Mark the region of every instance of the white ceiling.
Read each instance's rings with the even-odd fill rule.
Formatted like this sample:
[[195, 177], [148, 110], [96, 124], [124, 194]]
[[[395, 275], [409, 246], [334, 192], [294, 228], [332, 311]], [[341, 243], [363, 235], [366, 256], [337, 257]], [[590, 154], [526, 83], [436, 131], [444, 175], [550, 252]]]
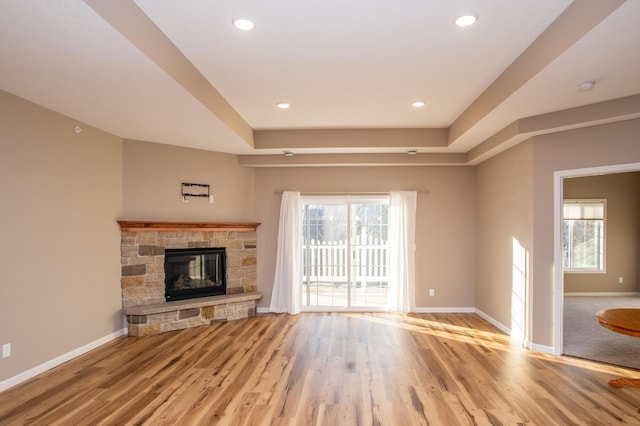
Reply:
[[[497, 131], [518, 119], [624, 97], [640, 93], [640, 0], [628, 1], [559, 57], [540, 72], [484, 118], [482, 122], [475, 126], [474, 131], [462, 138], [459, 142], [469, 148], [486, 139]], [[596, 89], [586, 92], [578, 92], [575, 87], [583, 81], [596, 81]]]
[[[572, 2], [568, 0], [485, 0], [481, 2], [457, 0], [328, 0], [318, 1], [286, 0], [134, 0], [136, 4], [252, 129], [445, 128], [452, 126], [461, 115], [548, 27]], [[120, 137], [239, 154], [269, 154], [277, 151], [255, 149], [229, 126], [224, 117], [184, 87], [170, 72], [137, 46], [89, 5], [102, 2], [112, 8], [131, 0], [58, 0], [1, 0], [0, 5], [0, 89], [19, 96]], [[640, 93], [640, 0], [629, 0], [580, 39], [483, 115], [448, 147], [437, 148], [437, 152], [466, 152], [518, 119]], [[452, 20], [465, 12], [479, 15], [477, 24], [468, 28], [456, 28]], [[233, 17], [248, 17], [256, 22], [255, 30], [241, 33], [230, 24]], [[365, 149], [360, 146], [339, 152], [404, 152], [407, 148], [394, 146]], [[578, 92], [575, 85], [586, 80], [596, 80], [596, 88], [589, 92]], [[307, 152], [325, 153], [338, 152], [320, 145], [307, 147]], [[427, 101], [423, 109], [414, 109], [409, 104], [418, 98]], [[286, 112], [274, 107], [278, 100], [292, 103]]]
[[[255, 129], [288, 128], [379, 127], [447, 127], [499, 73], [529, 45], [564, 8], [570, 1], [547, 0], [531, 2], [484, 1], [477, 27], [464, 29], [457, 28], [453, 22], [458, 13], [464, 12], [469, 1], [373, 1], [369, 0], [277, 1], [192, 1], [194, 8], [169, 0], [135, 0], [145, 12]], [[238, 15], [247, 16], [256, 21], [256, 28], [248, 33], [240, 33], [230, 25], [231, 18]], [[293, 108], [283, 113], [272, 106], [281, 99], [291, 102]], [[417, 113], [409, 104], [414, 99], [424, 99], [428, 106]]]

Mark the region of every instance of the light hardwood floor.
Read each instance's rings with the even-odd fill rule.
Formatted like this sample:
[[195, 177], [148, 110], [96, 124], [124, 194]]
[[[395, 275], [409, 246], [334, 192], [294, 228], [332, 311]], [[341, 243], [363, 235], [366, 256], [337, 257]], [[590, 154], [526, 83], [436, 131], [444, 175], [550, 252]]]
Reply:
[[640, 424], [640, 390], [609, 388], [607, 381], [620, 375], [640, 376], [639, 372], [566, 357], [551, 357], [523, 349], [475, 314], [367, 314], [310, 313], [294, 316], [270, 314], [155, 336], [120, 338], [0, 394], [0, 425], [29, 424], [63, 424], [236, 425], [401, 425], [598, 424]]

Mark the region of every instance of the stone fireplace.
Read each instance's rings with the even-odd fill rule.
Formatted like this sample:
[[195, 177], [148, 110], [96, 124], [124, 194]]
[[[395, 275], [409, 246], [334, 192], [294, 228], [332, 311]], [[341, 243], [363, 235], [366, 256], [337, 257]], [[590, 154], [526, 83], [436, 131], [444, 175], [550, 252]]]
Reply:
[[[122, 297], [124, 312], [127, 317], [130, 335], [140, 336], [253, 316], [255, 315], [257, 301], [263, 296], [256, 291], [257, 243], [256, 229], [259, 223], [169, 222], [144, 222], [118, 221], [121, 228]], [[226, 293], [222, 295], [167, 301], [165, 295], [165, 251], [200, 253], [199, 249], [223, 249], [225, 257]]]

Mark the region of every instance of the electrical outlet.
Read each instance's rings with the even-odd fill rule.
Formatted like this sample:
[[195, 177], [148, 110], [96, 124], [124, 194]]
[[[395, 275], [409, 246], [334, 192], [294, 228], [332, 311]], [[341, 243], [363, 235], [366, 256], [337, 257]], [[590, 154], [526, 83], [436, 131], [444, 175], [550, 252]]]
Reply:
[[9, 357], [11, 354], [11, 344], [9, 343], [2, 345], [2, 357], [5, 358]]
[[619, 277], [618, 280], [619, 284], [623, 284], [623, 277]]
[[435, 296], [435, 289], [431, 288], [430, 290], [429, 288], [429, 296]]

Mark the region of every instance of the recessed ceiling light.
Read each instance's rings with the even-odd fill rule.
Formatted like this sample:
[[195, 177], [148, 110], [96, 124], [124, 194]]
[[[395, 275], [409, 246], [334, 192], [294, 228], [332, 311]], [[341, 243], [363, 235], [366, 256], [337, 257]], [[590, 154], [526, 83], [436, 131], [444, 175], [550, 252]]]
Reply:
[[293, 157], [294, 156], [294, 152], [290, 151], [285, 151], [283, 152], [285, 156], [289, 157]]
[[276, 105], [279, 109], [288, 109], [290, 106], [290, 104], [286, 102], [277, 102]]
[[413, 101], [411, 105], [416, 108], [420, 108], [424, 106], [425, 104], [425, 102], [421, 100]]
[[235, 27], [240, 30], [247, 31], [249, 31], [253, 29], [255, 25], [252, 21], [244, 18], [237, 18], [239, 19], [234, 19], [232, 22]]
[[577, 86], [577, 90], [581, 92], [588, 91], [592, 90], [595, 86], [595, 81], [591, 80], [592, 81], [586, 81], [581, 83]]
[[417, 154], [417, 150], [411, 149], [413, 150], [408, 150], [407, 153], [409, 155], [415, 155]]
[[465, 15], [458, 17], [455, 21], [455, 25], [459, 27], [467, 27], [472, 25], [478, 20], [477, 16], [473, 15]]

